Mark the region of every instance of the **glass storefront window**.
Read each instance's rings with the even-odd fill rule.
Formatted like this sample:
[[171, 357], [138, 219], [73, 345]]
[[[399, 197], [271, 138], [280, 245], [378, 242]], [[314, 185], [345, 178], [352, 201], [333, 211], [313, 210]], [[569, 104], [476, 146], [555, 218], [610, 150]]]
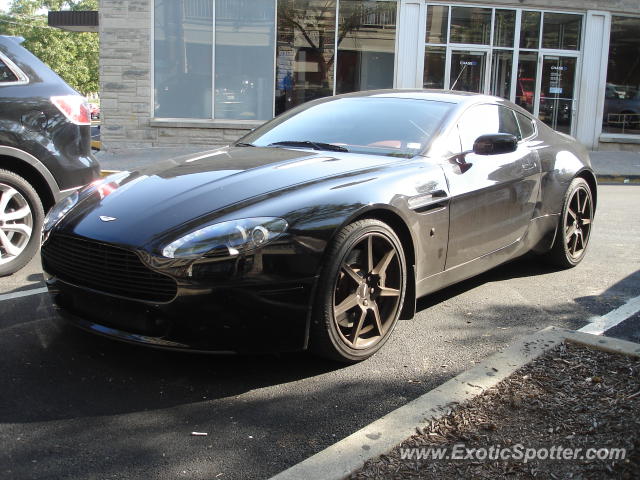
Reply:
[[534, 113], [534, 105], [536, 84], [538, 57], [538, 52], [520, 52], [519, 56], [517, 72], [515, 103], [531, 113]]
[[451, 55], [451, 69], [450, 90], [454, 90], [479, 93], [484, 93], [487, 52], [483, 51], [456, 51], [454, 50]]
[[535, 49], [539, 48], [539, 41], [541, 17], [541, 12], [533, 11], [523, 11], [521, 19], [520, 48], [524, 48]]
[[544, 55], [541, 76], [540, 101], [538, 117], [555, 130], [570, 134], [571, 130], [575, 81], [576, 57], [569, 57], [550, 55]]
[[154, 12], [154, 90], [155, 102], [154, 115], [158, 117], [181, 118], [212, 118], [212, 108], [213, 6], [211, 2], [197, 3], [186, 0], [156, 0]]
[[436, 43], [443, 44], [447, 43], [448, 23], [449, 6], [429, 5], [427, 8], [426, 43]]
[[276, 80], [275, 111], [276, 115], [305, 102], [333, 94], [336, 21], [336, 0], [279, 0], [278, 5], [278, 32], [276, 60]]
[[387, 88], [393, 88], [395, 53], [396, 17], [397, 2], [393, 1], [379, 1], [341, 0], [339, 8], [338, 37], [338, 49], [336, 77], [336, 94], [363, 90]]
[[550, 13], [544, 12], [543, 23], [542, 48], [551, 49], [578, 50], [580, 46], [582, 22], [582, 16], [574, 14], [554, 13]]
[[253, 0], [250, 10], [241, 2], [226, 0], [215, 0], [215, 98], [214, 114], [217, 119], [267, 120], [273, 116], [273, 80], [275, 37], [275, 5], [273, 0]]
[[496, 96], [508, 99], [510, 98], [511, 82], [513, 59], [513, 52], [505, 50], [494, 50], [491, 71], [491, 83], [490, 94]]
[[450, 43], [477, 44], [489, 45], [490, 41], [491, 27], [492, 8], [468, 7], [451, 7], [451, 22]]
[[511, 10], [495, 9], [495, 11], [493, 45], [499, 47], [508, 47], [512, 48], [514, 45], [514, 38], [515, 28], [516, 12], [515, 10]]
[[446, 51], [446, 47], [427, 47], [425, 53], [423, 84], [423, 88], [440, 89], [445, 89], [445, 73]]
[[640, 134], [640, 63], [637, 59], [640, 59], [640, 17], [630, 17], [612, 16], [605, 98], [603, 124], [603, 132], [612, 133], [619, 133]]

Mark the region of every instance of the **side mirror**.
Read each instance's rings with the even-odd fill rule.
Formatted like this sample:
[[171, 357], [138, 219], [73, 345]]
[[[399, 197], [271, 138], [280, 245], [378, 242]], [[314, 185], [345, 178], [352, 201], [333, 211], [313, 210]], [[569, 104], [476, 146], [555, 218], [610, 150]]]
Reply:
[[518, 140], [514, 135], [503, 133], [498, 133], [496, 134], [488, 134], [478, 137], [475, 141], [473, 147], [473, 153], [480, 155], [493, 155], [511, 153], [516, 151]]

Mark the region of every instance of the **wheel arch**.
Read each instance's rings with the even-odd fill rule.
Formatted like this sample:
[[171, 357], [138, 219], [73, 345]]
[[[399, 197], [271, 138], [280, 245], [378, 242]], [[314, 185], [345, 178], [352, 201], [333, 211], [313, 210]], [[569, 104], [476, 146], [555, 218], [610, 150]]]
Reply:
[[26, 152], [12, 147], [0, 146], [0, 168], [11, 171], [22, 177], [33, 186], [41, 200], [46, 213], [56, 202], [59, 191], [58, 185], [50, 171], [37, 159]]
[[595, 175], [592, 171], [587, 169], [583, 169], [576, 174], [576, 178], [583, 178], [587, 182], [592, 193], [593, 201], [594, 213], [597, 207], [597, 180]]
[[405, 297], [400, 316], [400, 320], [408, 320], [414, 317], [416, 310], [416, 274], [415, 270], [416, 260], [416, 250], [413, 237], [407, 224], [401, 215], [388, 207], [375, 206], [360, 213], [347, 221], [345, 225], [358, 220], [367, 219], [374, 219], [379, 220], [389, 225], [398, 236], [402, 244], [403, 248], [408, 272], [407, 277], [407, 286]]

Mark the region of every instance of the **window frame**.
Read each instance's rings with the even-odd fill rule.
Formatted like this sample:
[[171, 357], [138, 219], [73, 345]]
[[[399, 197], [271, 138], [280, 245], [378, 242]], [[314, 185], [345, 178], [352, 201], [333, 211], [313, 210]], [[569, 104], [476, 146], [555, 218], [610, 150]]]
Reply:
[[[277, 70], [278, 8], [279, 0], [273, 0], [275, 5], [274, 30], [275, 39], [272, 98], [272, 117], [266, 120], [244, 119], [234, 119], [216, 118], [212, 87], [212, 110], [211, 117], [205, 118], [179, 117], [165, 117], [155, 116], [156, 99], [155, 94], [155, 12], [156, 0], [152, 0], [149, 11], [150, 25], [149, 64], [150, 90], [149, 94], [150, 115], [149, 122], [151, 126], [162, 127], [176, 127], [185, 126], [197, 128], [254, 128], [261, 125], [275, 117], [275, 91], [277, 83], [276, 68]], [[397, 88], [398, 69], [398, 62], [401, 55], [399, 48], [400, 36], [399, 31], [402, 0], [386, 0], [390, 3], [395, 3], [396, 13], [393, 76], [393, 84], [391, 88]], [[212, 85], [215, 81], [215, 43], [216, 33], [215, 0], [211, 0], [213, 4], [212, 61]], [[334, 60], [334, 69], [337, 65], [338, 45], [337, 46], [340, 0], [336, 0], [336, 26]], [[332, 96], [336, 96], [336, 85], [337, 77], [334, 71], [333, 92]]]
[[6, 82], [0, 82], [0, 87], [12, 86], [21, 85], [25, 85], [29, 83], [29, 79], [27, 75], [9, 58], [2, 52], [0, 52], [0, 59], [9, 69], [12, 73], [16, 76], [17, 80]]

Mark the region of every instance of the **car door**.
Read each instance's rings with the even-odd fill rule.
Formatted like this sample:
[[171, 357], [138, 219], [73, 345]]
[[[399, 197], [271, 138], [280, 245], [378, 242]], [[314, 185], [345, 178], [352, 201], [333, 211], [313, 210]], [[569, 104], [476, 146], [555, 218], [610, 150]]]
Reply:
[[520, 130], [513, 110], [498, 104], [480, 104], [468, 108], [458, 120], [457, 129], [461, 145], [461, 154], [450, 159], [444, 166], [450, 190], [450, 226], [446, 270], [491, 253], [518, 241], [524, 234], [532, 217], [536, 201], [540, 165], [537, 152], [531, 150], [526, 142], [519, 141], [517, 150], [511, 153], [490, 155], [478, 155], [472, 152], [474, 142], [481, 134], [510, 133], [521, 139]]

